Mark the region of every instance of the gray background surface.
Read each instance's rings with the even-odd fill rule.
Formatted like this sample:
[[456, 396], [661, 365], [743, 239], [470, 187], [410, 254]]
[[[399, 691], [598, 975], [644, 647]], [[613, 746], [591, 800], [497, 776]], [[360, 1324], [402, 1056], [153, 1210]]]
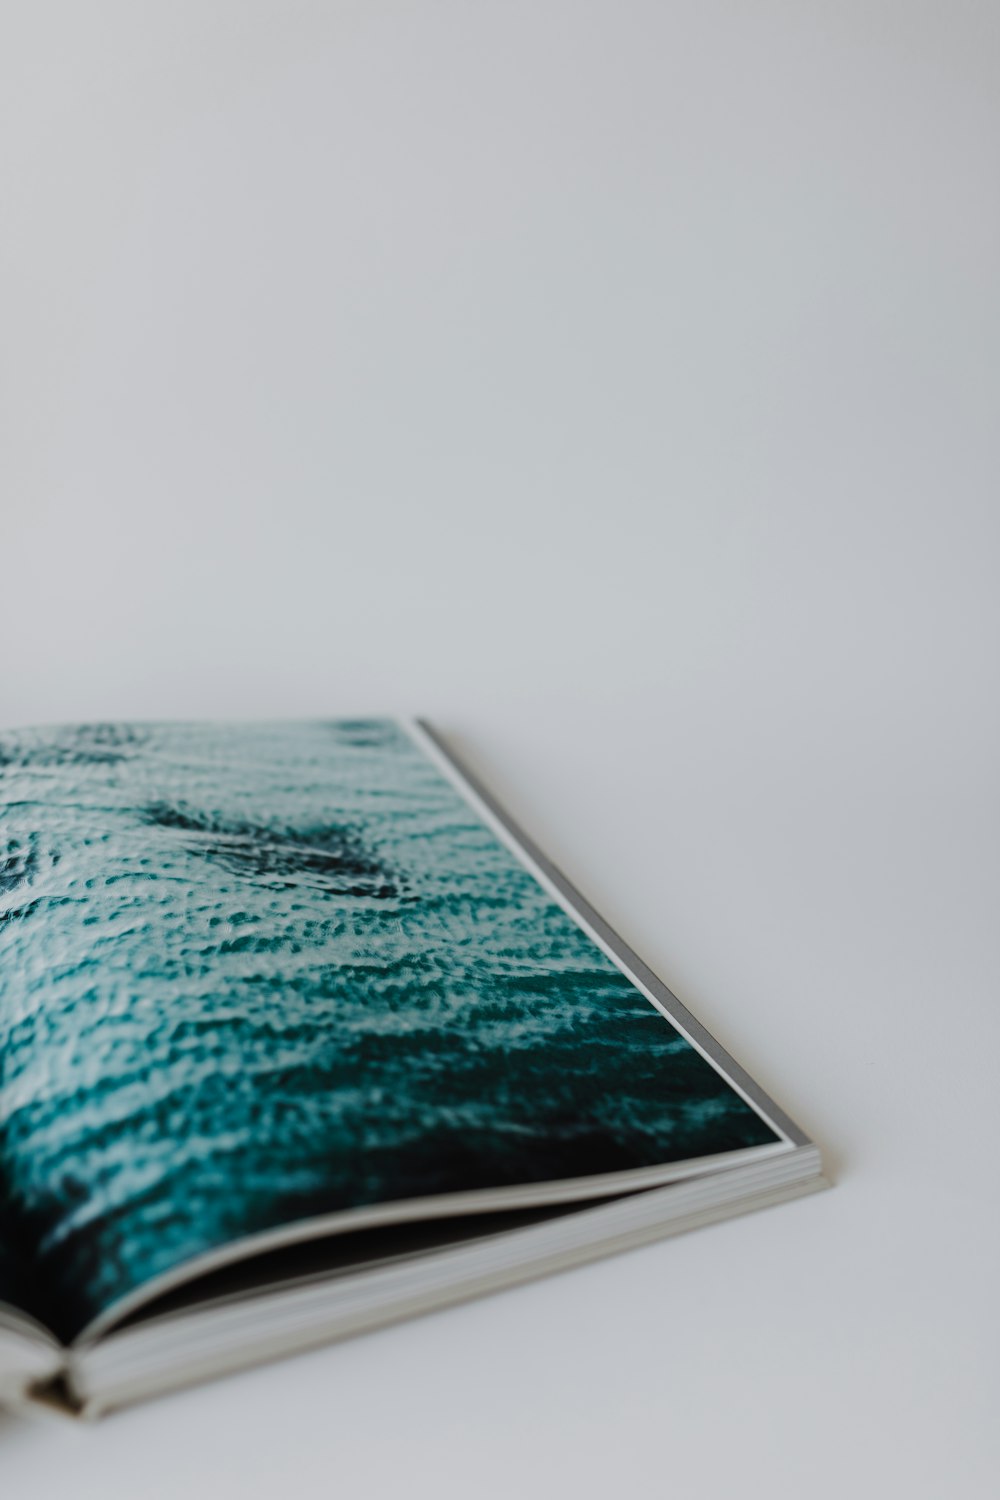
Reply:
[[3, 236], [0, 245], [3, 658], [0, 725], [85, 718], [426, 712], [609, 919], [827, 1151], [840, 1185], [829, 1193], [140, 1409], [91, 1431], [0, 1417], [5, 1494], [90, 1497], [576, 1494], [987, 1496], [998, 1468], [989, 1426], [996, 1395], [997, 894], [1000, 42], [995, 4], [497, 4], [95, 3], [8, 6], [0, 65]]

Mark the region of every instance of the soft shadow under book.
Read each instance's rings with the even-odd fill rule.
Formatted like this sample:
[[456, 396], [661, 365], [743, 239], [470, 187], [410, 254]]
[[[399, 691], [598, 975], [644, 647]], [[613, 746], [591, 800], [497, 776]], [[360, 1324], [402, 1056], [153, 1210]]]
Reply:
[[350, 720], [248, 724], [89, 724], [0, 733], [0, 1399], [43, 1402], [88, 1417], [193, 1381], [361, 1331], [807, 1192], [823, 1184], [818, 1149], [715, 1041], [566, 880], [425, 722]]

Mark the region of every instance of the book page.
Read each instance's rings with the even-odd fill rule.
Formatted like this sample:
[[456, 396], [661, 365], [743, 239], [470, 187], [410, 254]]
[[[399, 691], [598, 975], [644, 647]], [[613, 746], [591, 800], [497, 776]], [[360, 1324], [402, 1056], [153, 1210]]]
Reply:
[[[0, 1308], [10, 1308], [16, 1312], [35, 1316], [35, 1299], [31, 1296], [23, 1263], [9, 1243], [0, 1238]], [[0, 1198], [0, 1226], [9, 1222], [9, 1206]]]
[[375, 1205], [569, 1180], [584, 1197], [600, 1176], [776, 1145], [776, 1130], [649, 1001], [542, 886], [401, 726], [388, 720], [245, 725], [90, 725], [0, 735], [3, 887], [0, 895], [0, 1177], [8, 1213], [46, 1291], [46, 1322], [65, 1339], [138, 1289], [218, 1247], [319, 1216]]

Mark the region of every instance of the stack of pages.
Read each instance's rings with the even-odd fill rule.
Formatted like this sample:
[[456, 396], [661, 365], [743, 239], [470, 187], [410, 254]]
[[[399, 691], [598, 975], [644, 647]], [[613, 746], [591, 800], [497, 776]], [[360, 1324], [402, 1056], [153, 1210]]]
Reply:
[[82, 725], [0, 734], [0, 1398], [40, 1401], [83, 1416], [798, 1195], [823, 1184], [817, 1148], [726, 1054], [521, 832], [425, 724], [349, 720], [307, 723]]

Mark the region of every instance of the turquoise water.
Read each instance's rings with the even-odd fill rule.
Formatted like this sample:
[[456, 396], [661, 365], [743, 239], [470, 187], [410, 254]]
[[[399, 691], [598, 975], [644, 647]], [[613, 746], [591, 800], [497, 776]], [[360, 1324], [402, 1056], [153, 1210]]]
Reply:
[[248, 725], [97, 725], [0, 735], [0, 1282], [65, 1336], [146, 1280], [230, 1239], [342, 1207], [643, 1166], [772, 1141], [774, 1133], [679, 1035], [554, 902], [399, 727], [385, 721]]

